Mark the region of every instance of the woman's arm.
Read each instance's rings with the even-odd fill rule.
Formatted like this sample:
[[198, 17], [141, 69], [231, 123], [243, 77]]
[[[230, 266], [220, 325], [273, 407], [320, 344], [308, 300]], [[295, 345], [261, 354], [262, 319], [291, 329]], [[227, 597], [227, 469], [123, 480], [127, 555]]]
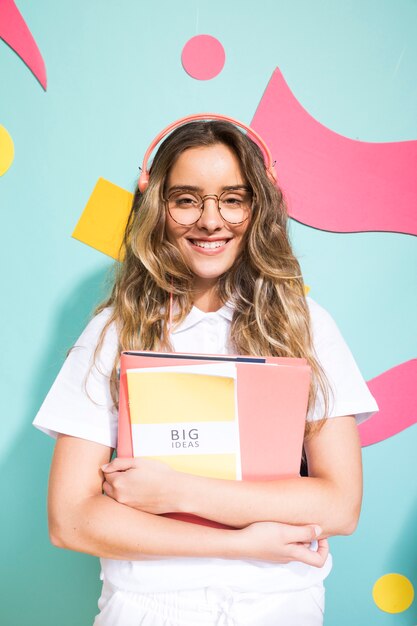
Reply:
[[250, 558], [284, 562], [299, 560], [319, 567], [323, 565], [327, 554], [327, 544], [321, 540], [318, 553], [311, 552], [304, 544], [309, 542], [318, 534], [312, 526], [298, 528], [281, 524], [254, 524], [242, 530], [230, 530], [216, 529], [165, 518], [136, 510], [115, 501], [102, 493], [103, 477], [99, 467], [110, 459], [111, 449], [106, 446], [78, 438], [62, 435], [57, 439], [51, 470], [48, 501], [49, 525], [51, 541], [56, 546], [109, 558], [132, 560], [143, 559], [150, 555], [179, 556], [212, 556], [230, 558]]
[[[130, 506], [155, 513], [174, 511], [191, 513], [236, 527], [242, 527], [257, 521], [278, 521], [288, 524], [317, 524], [322, 527], [324, 536], [339, 534], [349, 534], [354, 531], [359, 516], [362, 496], [362, 476], [361, 449], [355, 421], [351, 415], [327, 420], [320, 431], [305, 444], [310, 477], [265, 481], [244, 482], [205, 478], [172, 471], [164, 467], [161, 475], [161, 464], [143, 459], [115, 459], [105, 471], [106, 481], [104, 488], [108, 494]], [[127, 471], [111, 471], [127, 469], [132, 460], [135, 468]], [[167, 478], [166, 471], [171, 472], [171, 481]]]

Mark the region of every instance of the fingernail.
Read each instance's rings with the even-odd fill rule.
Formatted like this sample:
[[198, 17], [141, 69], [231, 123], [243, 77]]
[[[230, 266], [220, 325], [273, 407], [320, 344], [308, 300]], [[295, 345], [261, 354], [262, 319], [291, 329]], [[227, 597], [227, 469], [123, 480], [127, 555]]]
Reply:
[[322, 532], [322, 528], [320, 526], [316, 525], [314, 525], [315, 535], [317, 538]]
[[101, 466], [101, 468], [104, 472], [105, 470], [108, 466], [110, 464], [105, 464]]

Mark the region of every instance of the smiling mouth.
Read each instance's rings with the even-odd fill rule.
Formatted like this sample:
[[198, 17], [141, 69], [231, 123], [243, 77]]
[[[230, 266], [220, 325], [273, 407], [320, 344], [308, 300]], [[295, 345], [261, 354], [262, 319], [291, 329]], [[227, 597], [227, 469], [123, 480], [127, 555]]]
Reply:
[[198, 247], [206, 249], [216, 249], [224, 246], [228, 243], [228, 239], [223, 240], [211, 241], [195, 240], [191, 239], [190, 242]]

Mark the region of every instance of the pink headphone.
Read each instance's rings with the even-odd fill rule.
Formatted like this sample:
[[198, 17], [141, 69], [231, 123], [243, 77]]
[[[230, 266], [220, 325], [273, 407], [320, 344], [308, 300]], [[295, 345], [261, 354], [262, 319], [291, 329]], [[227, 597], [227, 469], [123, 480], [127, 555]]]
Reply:
[[202, 113], [184, 117], [172, 123], [161, 131], [154, 139], [148, 148], [144, 156], [141, 172], [138, 182], [138, 189], [143, 193], [147, 188], [149, 181], [149, 173], [147, 166], [150, 155], [159, 142], [168, 134], [173, 130], [191, 121], [204, 120], [220, 120], [229, 122], [243, 129], [257, 141], [263, 151], [267, 176], [275, 184], [277, 181], [277, 176], [271, 154], [268, 147], [258, 133], [243, 123], [233, 118], [218, 114]]

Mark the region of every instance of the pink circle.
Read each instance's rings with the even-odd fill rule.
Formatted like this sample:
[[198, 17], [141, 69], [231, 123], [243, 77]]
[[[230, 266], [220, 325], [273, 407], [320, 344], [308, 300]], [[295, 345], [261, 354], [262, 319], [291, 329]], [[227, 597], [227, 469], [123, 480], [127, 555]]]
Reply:
[[185, 45], [182, 51], [182, 64], [185, 71], [192, 77], [199, 80], [208, 80], [213, 78], [219, 74], [223, 68], [225, 61], [225, 52], [223, 46], [216, 38], [209, 35], [198, 35], [191, 38]]

